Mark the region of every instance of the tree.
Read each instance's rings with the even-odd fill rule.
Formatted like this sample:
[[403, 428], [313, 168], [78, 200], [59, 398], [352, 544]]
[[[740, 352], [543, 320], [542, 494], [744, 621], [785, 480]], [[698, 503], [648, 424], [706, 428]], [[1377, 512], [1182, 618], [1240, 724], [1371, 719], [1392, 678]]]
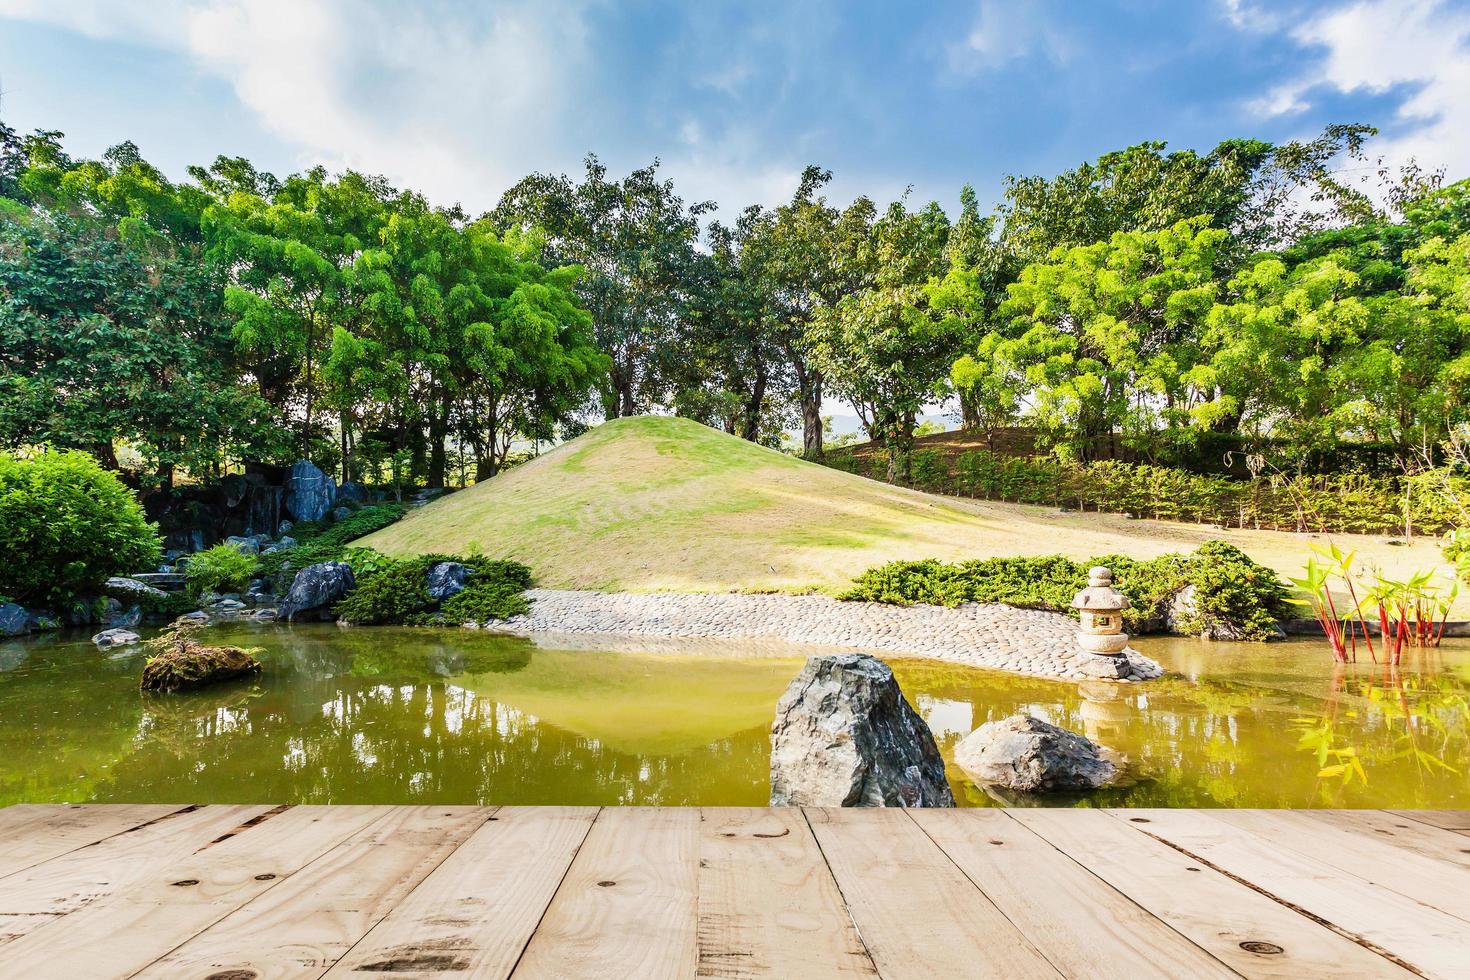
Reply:
[[1332, 125], [1315, 140], [1274, 145], [1256, 140], [1226, 140], [1203, 156], [1189, 149], [1166, 153], [1164, 142], [1148, 142], [1110, 153], [1053, 177], [1007, 177], [1003, 213], [1005, 243], [1024, 262], [1042, 261], [1056, 248], [1107, 242], [1117, 231], [1161, 231], [1185, 219], [1207, 215], [1211, 227], [1229, 231], [1233, 237], [1220, 259], [1235, 264], [1256, 251], [1293, 240], [1332, 221], [1360, 219], [1372, 213], [1370, 198], [1340, 180], [1331, 165], [1342, 154], [1361, 160], [1363, 140], [1377, 131], [1363, 125]]
[[224, 452], [256, 437], [263, 407], [236, 386], [230, 337], [220, 304], [219, 277], [191, 260], [158, 255], [135, 242], [118, 240], [107, 221], [40, 214], [0, 224], [0, 442], [13, 447], [36, 443], [85, 449], [112, 470], [118, 467], [115, 444], [120, 441], [141, 452], [161, 483], [169, 483], [176, 464], [198, 469], [220, 462]]
[[[281, 426], [296, 429], [301, 454], [312, 456], [313, 441], [321, 437], [316, 415], [320, 384], [317, 370], [327, 355], [337, 325], [345, 325], [361, 313], [352, 267], [361, 251], [376, 239], [387, 218], [387, 204], [396, 194], [383, 180], [349, 172], [334, 180], [320, 167], [284, 181], [270, 198], [237, 190], [205, 210], [203, 224], [212, 260], [230, 272], [224, 295], [226, 308], [235, 319], [234, 336], [262, 397], [276, 409]], [[217, 162], [219, 186], [226, 186], [231, 172]]]
[[853, 249], [839, 258], [844, 272], [860, 277], [864, 284], [851, 294], [817, 312], [811, 327], [812, 359], [828, 379], [835, 393], [854, 404], [871, 438], [882, 441], [889, 455], [889, 480], [906, 480], [916, 417], [946, 376], [959, 342], [956, 317], [936, 315], [931, 306], [934, 284], [944, 270], [944, 250], [950, 223], [936, 203], [911, 213], [902, 201], [895, 202]]
[[1202, 215], [1157, 232], [1117, 232], [1105, 243], [1055, 250], [1047, 260], [1026, 266], [998, 312], [1006, 328], [987, 334], [961, 374], [976, 366], [981, 376], [969, 383], [987, 402], [986, 411], [1003, 414], [1012, 404], [1025, 400], [1030, 418], [1057, 444], [1082, 458], [1090, 458], [1099, 439], [1120, 430], [1139, 441], [1162, 429], [1188, 425], [1200, 403], [1212, 396], [1192, 370], [1200, 359], [1198, 336], [1220, 292], [1213, 270], [1228, 233], [1208, 226], [1208, 218]]
[[839, 256], [855, 254], [875, 215], [872, 203], [863, 197], [841, 212], [817, 194], [833, 177], [830, 171], [808, 165], [792, 200], [771, 213], [750, 214], [741, 245], [741, 267], [768, 304], [771, 317], [771, 340], [783, 355], [793, 383], [802, 421], [804, 456], [819, 457], [823, 450], [822, 406], [824, 394], [824, 373], [813, 357], [812, 325], [819, 309], [832, 308], [862, 285], [863, 272], [856, 263], [843, 263]]
[[545, 235], [544, 261], [548, 266], [579, 265], [584, 269], [576, 284], [581, 305], [592, 314], [597, 341], [612, 363], [602, 403], [608, 418], [637, 414], [665, 401], [668, 392], [666, 359], [675, 351], [675, 340], [691, 299], [701, 216], [714, 207], [708, 202], [685, 206], [670, 182], [657, 179], [658, 160], [618, 180], [607, 180], [607, 168], [594, 156], [586, 157], [583, 183], [574, 184], [565, 176], [531, 175], [507, 191], [489, 217], [500, 229], [541, 230]]

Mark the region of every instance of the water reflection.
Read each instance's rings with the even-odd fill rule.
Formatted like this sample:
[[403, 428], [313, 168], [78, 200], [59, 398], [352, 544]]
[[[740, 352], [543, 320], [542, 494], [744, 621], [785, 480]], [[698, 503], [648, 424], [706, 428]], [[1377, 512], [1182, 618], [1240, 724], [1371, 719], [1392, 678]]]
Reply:
[[[0, 644], [0, 721], [0, 803], [61, 800], [364, 803], [763, 804], [767, 793], [769, 727], [776, 699], [801, 666], [799, 656], [739, 656], [703, 649], [697, 654], [542, 649], [524, 640], [453, 631], [321, 627], [235, 627], [221, 639], [261, 648], [267, 670], [256, 680], [188, 695], [143, 696], [136, 689], [141, 653], [99, 654], [83, 636]], [[1470, 806], [1467, 784], [1467, 645], [1446, 648], [1391, 676], [1358, 665], [1337, 671], [1314, 645], [1239, 646], [1172, 641], [1145, 645], [1179, 675], [1146, 685], [1066, 684], [921, 661], [895, 662], [896, 674], [946, 753], [977, 725], [1021, 710], [1083, 733], [1117, 753], [1128, 775], [1127, 784], [1070, 803], [1202, 806]], [[1033, 802], [992, 798], [950, 767], [958, 798], [967, 805]], [[1345, 757], [1359, 760], [1363, 778], [1320, 774]]]

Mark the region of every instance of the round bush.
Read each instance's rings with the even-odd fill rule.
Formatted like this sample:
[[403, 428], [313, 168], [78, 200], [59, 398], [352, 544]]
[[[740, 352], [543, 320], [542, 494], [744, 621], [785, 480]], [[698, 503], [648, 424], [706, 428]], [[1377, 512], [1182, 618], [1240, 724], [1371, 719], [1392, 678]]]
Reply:
[[147, 521], [143, 509], [131, 491], [87, 454], [75, 451], [48, 451], [28, 459], [0, 452], [0, 592], [22, 603], [60, 602], [102, 585], [108, 577], [152, 567], [161, 559], [161, 546], [156, 526]]

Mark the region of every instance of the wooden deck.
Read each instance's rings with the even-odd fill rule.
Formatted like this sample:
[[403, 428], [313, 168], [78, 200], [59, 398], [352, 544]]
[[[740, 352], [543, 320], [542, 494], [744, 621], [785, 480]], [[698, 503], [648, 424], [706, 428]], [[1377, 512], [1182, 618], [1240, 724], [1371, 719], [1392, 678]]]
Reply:
[[1118, 810], [877, 810], [81, 805], [0, 809], [0, 978], [156, 977], [225, 980], [292, 977], [810, 977], [1283, 977], [1470, 976], [1470, 812]]

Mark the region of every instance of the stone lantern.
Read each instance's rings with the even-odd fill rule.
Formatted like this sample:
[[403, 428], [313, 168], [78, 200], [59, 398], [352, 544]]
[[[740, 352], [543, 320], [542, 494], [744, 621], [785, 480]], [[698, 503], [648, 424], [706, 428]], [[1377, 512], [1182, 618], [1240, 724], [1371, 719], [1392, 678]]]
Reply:
[[1090, 568], [1088, 586], [1076, 595], [1071, 605], [1080, 612], [1080, 627], [1077, 638], [1078, 647], [1085, 653], [1110, 656], [1122, 656], [1130, 637], [1122, 631], [1122, 613], [1132, 605], [1126, 597], [1112, 588], [1112, 574], [1110, 568], [1098, 566]]

